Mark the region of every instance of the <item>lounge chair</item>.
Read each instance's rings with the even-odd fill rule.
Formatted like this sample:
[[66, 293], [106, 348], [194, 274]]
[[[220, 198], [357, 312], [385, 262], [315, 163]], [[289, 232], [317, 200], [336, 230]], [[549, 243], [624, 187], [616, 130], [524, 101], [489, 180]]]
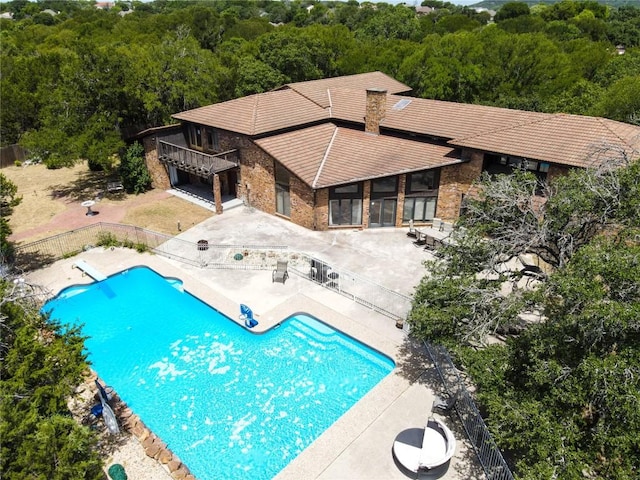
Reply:
[[272, 273], [272, 282], [280, 282], [284, 284], [288, 277], [288, 273], [287, 268], [288, 262], [285, 260], [277, 260], [277, 267]]
[[245, 326], [249, 328], [252, 328], [258, 325], [258, 321], [254, 319], [252, 310], [246, 305], [242, 304], [240, 306], [240, 320], [244, 322]]
[[119, 434], [119, 428], [116, 417], [114, 413], [109, 404], [111, 397], [107, 391], [106, 388], [101, 385], [97, 378], [95, 381], [98, 391], [101, 403], [101, 414], [109, 433], [114, 434]]
[[396, 437], [392, 450], [396, 460], [401, 466], [413, 473], [427, 472], [445, 464], [451, 459], [455, 452], [456, 446], [456, 440], [449, 428], [439, 419], [430, 418], [423, 430], [416, 428], [405, 430]]

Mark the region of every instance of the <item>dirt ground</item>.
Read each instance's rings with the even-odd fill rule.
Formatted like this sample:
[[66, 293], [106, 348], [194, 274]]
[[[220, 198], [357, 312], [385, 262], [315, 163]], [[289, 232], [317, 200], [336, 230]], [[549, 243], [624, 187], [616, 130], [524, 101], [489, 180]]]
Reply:
[[[71, 168], [49, 170], [43, 164], [20, 166], [10, 166], [1, 170], [5, 177], [15, 184], [23, 201], [14, 210], [9, 222], [13, 232], [9, 239], [20, 244], [27, 243], [98, 222], [130, 224], [158, 232], [173, 235], [178, 234], [178, 221], [182, 230], [188, 229], [214, 214], [210, 211], [160, 190], [151, 190], [141, 195], [132, 195], [124, 193], [107, 193], [106, 188], [107, 182], [112, 179], [104, 172], [91, 172], [85, 161]], [[97, 203], [91, 208], [98, 215], [86, 216], [87, 208], [82, 206], [82, 201], [93, 200]]]

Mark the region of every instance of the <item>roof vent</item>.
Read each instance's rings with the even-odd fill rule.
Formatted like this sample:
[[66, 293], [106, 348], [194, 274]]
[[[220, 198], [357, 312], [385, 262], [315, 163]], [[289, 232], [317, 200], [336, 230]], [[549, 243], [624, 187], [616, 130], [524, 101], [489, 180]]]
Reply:
[[397, 110], [398, 111], [402, 110], [411, 103], [412, 100], [410, 99], [403, 99], [399, 101], [392, 107], [393, 110]]

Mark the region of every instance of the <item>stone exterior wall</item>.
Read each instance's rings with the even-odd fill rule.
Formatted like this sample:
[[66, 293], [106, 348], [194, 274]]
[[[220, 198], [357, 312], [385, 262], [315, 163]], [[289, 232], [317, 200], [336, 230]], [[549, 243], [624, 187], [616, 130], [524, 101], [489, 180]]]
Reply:
[[148, 136], [143, 138], [143, 145], [145, 153], [145, 162], [152, 180], [152, 187], [157, 189], [166, 190], [171, 189], [169, 174], [166, 166], [158, 160], [158, 153], [156, 140], [156, 136]]
[[315, 219], [314, 230], [327, 230], [329, 227], [329, 188], [325, 188], [316, 191], [315, 200], [315, 214], [314, 221]]
[[313, 229], [315, 225], [314, 193], [312, 189], [298, 178], [292, 174], [290, 180], [291, 221], [308, 229]]
[[[219, 152], [238, 149], [240, 166], [238, 176], [237, 197], [245, 200], [253, 207], [270, 214], [276, 214], [275, 173], [275, 160], [260, 148], [247, 136], [233, 132], [218, 130]], [[436, 216], [446, 221], [455, 221], [459, 215], [463, 195], [474, 194], [470, 186], [481, 175], [484, 158], [483, 153], [464, 149], [462, 158], [469, 159], [464, 163], [441, 167]], [[290, 221], [306, 228], [318, 230], [329, 230], [329, 189], [320, 189], [315, 191], [291, 173], [290, 186], [291, 212]], [[170, 182], [167, 167], [158, 161], [155, 135], [151, 135], [143, 139], [146, 163], [152, 178], [153, 188], [170, 189]], [[367, 92], [367, 113], [366, 128], [373, 133], [379, 133], [379, 122], [385, 113], [386, 91], [373, 89]], [[407, 226], [402, 221], [407, 175], [399, 175], [396, 219], [395, 227]], [[371, 194], [371, 181], [363, 181], [363, 193], [362, 228], [368, 228]], [[551, 164], [547, 177], [550, 180], [568, 172], [569, 168]], [[218, 180], [221, 189], [227, 191], [229, 186], [223, 183], [229, 180], [223, 175]]]
[[397, 206], [395, 226], [398, 227], [403, 227], [403, 216], [406, 186], [407, 174], [402, 174], [398, 176], [398, 189]]
[[276, 214], [275, 183], [274, 160], [260, 148], [253, 144], [241, 149], [240, 160], [240, 184], [238, 187], [238, 196], [243, 198], [247, 201], [249, 205], [267, 213], [272, 214]]
[[251, 140], [247, 137], [243, 135], [233, 132], [222, 130], [217, 130], [218, 142], [219, 149], [219, 153], [230, 150], [237, 149], [241, 149], [248, 146], [252, 145]]
[[470, 160], [465, 163], [447, 166], [442, 168], [440, 174], [440, 183], [438, 195], [438, 200], [436, 212], [436, 217], [446, 221], [455, 221], [459, 216], [460, 209], [463, 195], [469, 193], [471, 184], [481, 175], [483, 163], [483, 154], [480, 152], [473, 152], [469, 155]]
[[364, 228], [367, 228], [369, 224], [369, 219], [371, 196], [371, 182], [372, 181], [368, 180], [363, 182], [363, 202], [362, 223]]

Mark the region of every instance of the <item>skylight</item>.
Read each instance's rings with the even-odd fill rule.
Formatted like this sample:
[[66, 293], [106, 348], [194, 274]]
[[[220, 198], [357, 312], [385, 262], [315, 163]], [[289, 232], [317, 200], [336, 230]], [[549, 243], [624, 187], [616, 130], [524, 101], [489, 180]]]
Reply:
[[411, 103], [411, 99], [403, 99], [399, 101], [391, 108], [394, 110], [402, 110]]

